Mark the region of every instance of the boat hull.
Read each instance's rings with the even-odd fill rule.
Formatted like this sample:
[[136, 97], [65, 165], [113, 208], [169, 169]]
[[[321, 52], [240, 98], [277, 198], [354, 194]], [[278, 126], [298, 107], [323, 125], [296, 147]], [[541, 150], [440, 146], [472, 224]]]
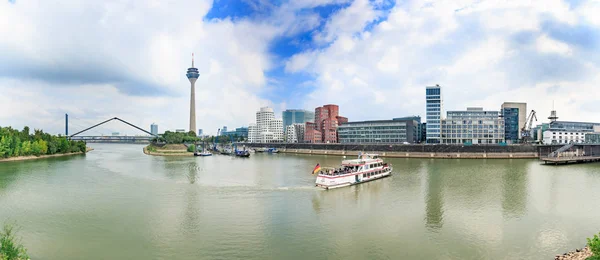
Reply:
[[372, 181], [388, 177], [392, 175], [393, 169], [390, 168], [390, 170], [383, 173], [377, 174], [367, 177], [363, 177], [363, 174], [368, 174], [368, 172], [363, 172], [351, 174], [344, 176], [344, 175], [332, 177], [331, 176], [321, 175], [318, 176], [316, 182], [316, 186], [325, 189], [332, 189], [350, 186]]

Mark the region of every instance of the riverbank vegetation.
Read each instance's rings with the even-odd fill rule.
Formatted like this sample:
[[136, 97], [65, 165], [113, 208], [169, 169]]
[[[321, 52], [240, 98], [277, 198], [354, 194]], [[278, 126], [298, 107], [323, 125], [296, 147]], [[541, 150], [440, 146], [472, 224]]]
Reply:
[[589, 248], [593, 255], [590, 257], [586, 259], [589, 260], [600, 260], [600, 236], [599, 238], [600, 233], [597, 235], [595, 235], [591, 238], [587, 238], [588, 244], [587, 244]]
[[5, 158], [34, 155], [35, 156], [61, 154], [79, 152], [86, 153], [86, 144], [82, 141], [72, 141], [63, 136], [54, 136], [37, 129], [32, 133], [30, 133], [30, 128], [26, 126], [23, 130], [19, 131], [10, 127], [0, 127], [0, 158]]
[[21, 244], [20, 238], [17, 238], [16, 233], [17, 230], [14, 225], [9, 224], [5, 224], [0, 232], [0, 260], [24, 260], [29, 259], [26, 248]]
[[[185, 132], [187, 133], [180, 132], [176, 132], [166, 131], [160, 136], [154, 139], [153, 142], [156, 143], [177, 144], [198, 142], [202, 143], [206, 142], [207, 143], [212, 143], [217, 141], [219, 143], [230, 143], [232, 138], [228, 136], [222, 135], [218, 137], [213, 136], [197, 137], [194, 132]], [[234, 135], [232, 140], [239, 141], [244, 141], [245, 138], [235, 135]], [[214, 138], [218, 138], [217, 140]]]

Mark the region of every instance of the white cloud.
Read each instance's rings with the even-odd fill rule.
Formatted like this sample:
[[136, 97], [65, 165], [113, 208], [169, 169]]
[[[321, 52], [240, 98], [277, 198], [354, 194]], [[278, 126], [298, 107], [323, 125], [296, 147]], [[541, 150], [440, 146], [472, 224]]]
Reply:
[[555, 40], [551, 38], [546, 35], [542, 35], [537, 39], [536, 43], [536, 47], [540, 52], [549, 53], [555, 53], [563, 55], [571, 55], [572, 51], [570, 47], [565, 43]]
[[[86, 77], [74, 84], [67, 78], [58, 78], [53, 81], [34, 80], [27, 76], [0, 75], [0, 105], [4, 111], [20, 111], [0, 114], [0, 124], [21, 126], [26, 124], [36, 128], [47, 128], [51, 131], [62, 132], [62, 125], [50, 124], [42, 118], [62, 119], [65, 112], [83, 120], [82, 125], [88, 125], [115, 116], [123, 118], [146, 128], [153, 122], [157, 122], [162, 130], [188, 127], [189, 107], [189, 83], [184, 73], [190, 65], [191, 53], [195, 51], [196, 63], [201, 75], [196, 84], [197, 126], [209, 133], [216, 132], [217, 127], [227, 125], [232, 128], [245, 125], [254, 120], [254, 110], [272, 103], [259, 96], [267, 81], [264, 73], [273, 67], [267, 44], [282, 31], [268, 24], [242, 20], [234, 22], [229, 19], [202, 21], [212, 2], [208, 0], [174, 5], [164, 1], [142, 2], [120, 1], [114, 2], [95, 2], [72, 0], [59, 6], [46, 1], [20, 1], [15, 4], [0, 3], [0, 33], [8, 37], [0, 37], [0, 48], [5, 64], [0, 61], [0, 67], [21, 61], [33, 62], [30, 73], [46, 73], [39, 68], [55, 68], [66, 77], [77, 77], [67, 72], [79, 69], [112, 77], [115, 72], [119, 74], [114, 81], [85, 83]], [[159, 96], [129, 95], [120, 80], [121, 76], [132, 82], [130, 87], [141, 93], [157, 91], [168, 94]], [[137, 134], [136, 130], [115, 125], [122, 133]]]
[[[317, 52], [312, 51], [295, 55], [288, 63], [290, 71], [310, 71], [315, 77], [316, 88], [306, 101], [307, 107], [322, 105], [323, 100], [340, 105], [340, 113], [354, 120], [383, 119], [406, 115], [424, 115], [424, 89], [425, 85], [440, 84], [444, 89], [446, 110], [458, 110], [470, 106], [480, 106], [490, 109], [498, 109], [503, 101], [528, 101], [530, 109], [535, 109], [542, 119], [549, 113], [553, 99], [562, 120], [600, 121], [600, 116], [582, 105], [600, 101], [594, 95], [580, 95], [595, 92], [593, 75], [599, 74], [600, 70], [596, 64], [568, 43], [550, 37], [542, 24], [550, 19], [568, 26], [582, 25], [574, 10], [563, 1], [485, 1], [428, 1], [398, 2], [395, 8], [391, 10], [387, 20], [374, 27], [367, 37], [352, 37], [352, 49], [343, 49], [342, 38], [321, 37], [330, 41], [330, 46]], [[357, 23], [345, 21], [339, 25], [347, 23], [351, 29]], [[581, 72], [571, 66], [581, 66]], [[557, 86], [559, 90], [555, 92], [550, 91]]]

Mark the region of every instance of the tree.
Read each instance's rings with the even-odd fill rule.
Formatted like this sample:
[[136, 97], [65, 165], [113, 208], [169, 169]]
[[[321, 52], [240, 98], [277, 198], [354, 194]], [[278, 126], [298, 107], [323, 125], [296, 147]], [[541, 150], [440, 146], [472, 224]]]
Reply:
[[27, 156], [32, 154], [32, 150], [31, 143], [30, 141], [24, 141], [21, 146], [21, 154]]
[[6, 158], [10, 156], [10, 141], [6, 136], [2, 136], [0, 139], [0, 157]]

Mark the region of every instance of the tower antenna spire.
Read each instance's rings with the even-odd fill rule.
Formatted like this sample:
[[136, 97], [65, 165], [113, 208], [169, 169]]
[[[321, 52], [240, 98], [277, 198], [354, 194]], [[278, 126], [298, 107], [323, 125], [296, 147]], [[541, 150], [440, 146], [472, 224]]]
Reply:
[[194, 66], [194, 53], [192, 53], [192, 69]]

